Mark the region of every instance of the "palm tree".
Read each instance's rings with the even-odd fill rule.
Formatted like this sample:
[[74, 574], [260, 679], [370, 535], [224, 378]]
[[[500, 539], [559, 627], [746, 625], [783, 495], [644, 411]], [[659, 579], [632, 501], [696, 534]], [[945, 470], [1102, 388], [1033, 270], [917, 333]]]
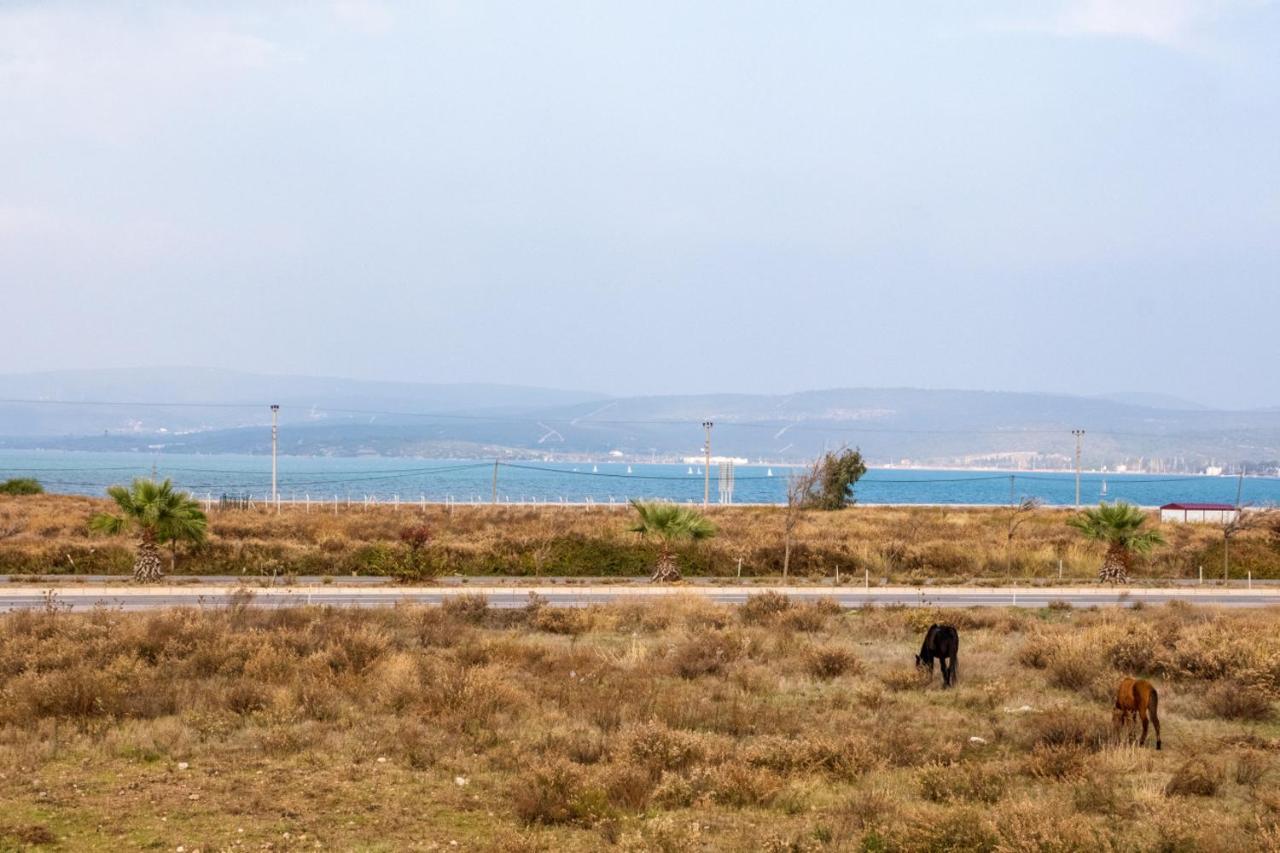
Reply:
[[134, 564], [134, 578], [138, 581], [153, 581], [162, 577], [161, 562], [158, 551], [158, 543], [183, 541], [198, 542], [203, 540], [207, 527], [207, 518], [197, 502], [187, 493], [174, 491], [168, 478], [161, 483], [138, 477], [130, 487], [112, 486], [106, 490], [120, 510], [120, 514], [101, 513], [90, 519], [90, 529], [101, 534], [116, 535], [135, 527], [139, 535], [139, 543]]
[[680, 579], [680, 573], [676, 565], [675, 544], [682, 540], [697, 541], [715, 536], [716, 527], [695, 509], [667, 502], [641, 502], [633, 499], [631, 503], [638, 515], [638, 520], [630, 529], [642, 536], [651, 535], [658, 539], [659, 547], [659, 561], [650, 582], [676, 581]]
[[1158, 531], [1142, 529], [1147, 517], [1137, 506], [1121, 501], [1110, 504], [1103, 502], [1095, 509], [1088, 509], [1069, 520], [1068, 524], [1083, 533], [1087, 538], [1106, 543], [1108, 547], [1099, 575], [1099, 582], [1128, 583], [1133, 554], [1147, 554], [1157, 545], [1163, 544], [1164, 540]]

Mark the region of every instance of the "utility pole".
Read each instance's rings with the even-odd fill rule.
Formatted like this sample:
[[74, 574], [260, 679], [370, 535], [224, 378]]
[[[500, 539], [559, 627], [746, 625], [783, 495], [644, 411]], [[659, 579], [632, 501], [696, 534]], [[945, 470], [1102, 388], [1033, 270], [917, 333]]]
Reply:
[[280, 408], [278, 404], [271, 404], [270, 408], [272, 413], [272, 500], [275, 505], [277, 512], [279, 511], [279, 500], [277, 482], [277, 459], [278, 437], [278, 413]]
[[1080, 510], [1081, 490], [1081, 451], [1082, 439], [1085, 434], [1085, 429], [1074, 429], [1071, 431], [1075, 439], [1075, 509]]
[[710, 469], [711, 447], [711, 431], [714, 424], [711, 420], [706, 420], [702, 424], [705, 431], [704, 458], [705, 456], [704, 475], [704, 500], [703, 505], [705, 509], [709, 504], [709, 489]]

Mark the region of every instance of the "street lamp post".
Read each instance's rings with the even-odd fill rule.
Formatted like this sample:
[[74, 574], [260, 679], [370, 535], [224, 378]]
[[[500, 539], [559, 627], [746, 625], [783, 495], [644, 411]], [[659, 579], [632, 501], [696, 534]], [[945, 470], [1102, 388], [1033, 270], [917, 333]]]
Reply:
[[705, 509], [709, 504], [709, 489], [711, 446], [711, 430], [714, 424], [711, 420], [706, 420], [702, 424], [705, 431], [704, 458], [705, 462], [704, 469], [704, 500], [703, 505]]
[[271, 404], [270, 408], [272, 413], [272, 500], [275, 505], [277, 512], [279, 512], [279, 499], [277, 481], [277, 456], [278, 434], [278, 413], [280, 408], [278, 404]]
[[1080, 508], [1081, 496], [1081, 451], [1082, 439], [1085, 434], [1085, 429], [1073, 429], [1072, 433], [1075, 438], [1075, 506], [1077, 510]]

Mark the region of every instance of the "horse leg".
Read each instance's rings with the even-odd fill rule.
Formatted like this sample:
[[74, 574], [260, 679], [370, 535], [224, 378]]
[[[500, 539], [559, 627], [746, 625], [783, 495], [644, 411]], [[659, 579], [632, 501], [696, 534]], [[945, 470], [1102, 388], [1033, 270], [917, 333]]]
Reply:
[[1152, 690], [1150, 701], [1150, 717], [1155, 730], [1156, 742], [1155, 746], [1157, 750], [1161, 749], [1160, 723], [1158, 717], [1158, 703], [1156, 691]]
[[1141, 708], [1137, 711], [1137, 715], [1141, 721], [1141, 736], [1138, 742], [1139, 747], [1145, 746], [1145, 742], [1148, 735], [1148, 714], [1146, 708]]

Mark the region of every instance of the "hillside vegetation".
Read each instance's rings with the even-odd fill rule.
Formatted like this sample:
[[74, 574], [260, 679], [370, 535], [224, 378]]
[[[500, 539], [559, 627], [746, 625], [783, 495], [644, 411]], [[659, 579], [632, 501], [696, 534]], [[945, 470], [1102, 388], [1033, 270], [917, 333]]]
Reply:
[[[474, 595], [439, 608], [258, 610], [247, 596], [231, 609], [124, 613], [20, 612], [0, 617], [0, 846], [82, 850], [160, 849], [583, 850], [1280, 850], [1280, 728], [1274, 716], [1280, 688], [1277, 611], [1218, 612], [1185, 606], [1105, 611], [841, 609], [763, 594], [734, 609], [691, 598], [573, 610], [539, 605], [499, 612]], [[1151, 677], [1159, 688], [1164, 750], [1138, 749], [1110, 735], [1110, 708], [1121, 673]], [[911, 666], [924, 628], [933, 621], [952, 621], [961, 634], [959, 686], [946, 692]]]
[[[187, 574], [300, 575], [394, 574], [402, 570], [411, 552], [401, 534], [424, 527], [430, 539], [414, 557], [416, 567], [427, 574], [543, 576], [649, 576], [658, 558], [658, 546], [629, 531], [634, 521], [628, 509], [482, 506], [342, 508], [335, 516], [331, 507], [240, 510], [212, 510], [207, 541], [198, 547], [178, 546], [176, 572]], [[1066, 524], [1071, 511], [1041, 508], [1021, 518], [1011, 541], [1011, 509], [859, 506], [842, 512], [807, 512], [798, 524], [791, 566], [792, 576], [832, 578], [838, 568], [847, 579], [905, 582], [972, 579], [1057, 579], [1060, 560], [1064, 579], [1095, 579], [1106, 548], [1086, 541]], [[108, 506], [102, 499], [45, 495], [0, 499], [0, 574], [130, 573], [133, 561], [132, 542], [90, 535], [87, 520]], [[719, 530], [714, 539], [677, 547], [679, 567], [687, 575], [737, 576], [752, 577], [776, 577], [782, 572], [784, 510], [770, 507], [712, 508], [708, 514]], [[1220, 526], [1153, 523], [1169, 542], [1133, 564], [1135, 577], [1195, 577], [1203, 565], [1206, 579], [1221, 578], [1223, 538]], [[1230, 542], [1232, 577], [1280, 578], [1280, 529], [1262, 528], [1238, 534]]]

